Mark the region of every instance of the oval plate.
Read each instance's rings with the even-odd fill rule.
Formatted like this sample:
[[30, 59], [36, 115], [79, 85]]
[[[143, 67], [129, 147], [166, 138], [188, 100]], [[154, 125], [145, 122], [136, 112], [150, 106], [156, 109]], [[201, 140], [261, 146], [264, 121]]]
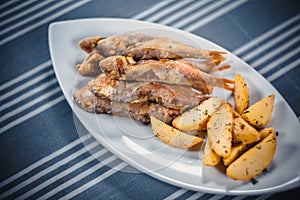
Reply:
[[[245, 62], [223, 48], [207, 40], [192, 34], [173, 28], [157, 24], [127, 19], [120, 19], [101, 18], [97, 19], [87, 19], [57, 22], [49, 25], [49, 45], [53, 66], [60, 86], [72, 110], [86, 128], [100, 143], [117, 156], [137, 169], [158, 179], [174, 185], [193, 190], [211, 193], [238, 195], [255, 195], [265, 193], [282, 191], [299, 186], [300, 160], [300, 126], [297, 118], [287, 103], [271, 84]], [[224, 169], [220, 168], [202, 166], [198, 153], [185, 151], [170, 147], [159, 141], [153, 135], [150, 126], [146, 126], [134, 121], [105, 115], [98, 115], [85, 112], [74, 103], [72, 97], [73, 92], [87, 84], [90, 78], [80, 76], [75, 69], [76, 64], [81, 63], [87, 54], [76, 45], [81, 39], [98, 35], [109, 36], [122, 33], [143, 33], [155, 36], [166, 36], [170, 38], [199, 48], [226, 51], [227, 60], [233, 67], [229, 70], [225, 70], [221, 75], [228, 78], [233, 78], [234, 73], [238, 72], [244, 77], [249, 86], [250, 104], [266, 96], [271, 93], [275, 93], [275, 104], [272, 118], [268, 126], [272, 126], [280, 133], [277, 140], [277, 146], [273, 161], [266, 172], [257, 177], [258, 182], [254, 184], [248, 182], [232, 180], [224, 175]], [[232, 96], [223, 90], [217, 90], [214, 94], [232, 102]]]

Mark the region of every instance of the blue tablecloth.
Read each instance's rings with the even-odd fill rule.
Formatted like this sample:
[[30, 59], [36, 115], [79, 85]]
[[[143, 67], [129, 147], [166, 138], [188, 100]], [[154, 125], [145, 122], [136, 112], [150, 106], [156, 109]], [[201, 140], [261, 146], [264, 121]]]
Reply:
[[[232, 1], [226, 0], [214, 1], [206, 0], [202, 1], [190, 0], [180, 1], [170, 0], [166, 1], [150, 0], [145, 1], [133, 0], [122, 1], [118, 0], [47, 1], [31, 0], [27, 1], [17, 0], [10, 1], [2, 0], [0, 6], [0, 96], [0, 199], [56, 199], [60, 198], [67, 199], [187, 199], [280, 199], [295, 195], [300, 196], [299, 189], [273, 194], [267, 194], [256, 196], [230, 196], [192, 191], [165, 183], [143, 173], [127, 173], [120, 169], [129, 166], [104, 148], [89, 134], [74, 116], [61, 91], [54, 73], [50, 58], [48, 42], [48, 26], [53, 22], [84, 18], [113, 17], [135, 19], [160, 23], [188, 31], [217, 43], [242, 58], [259, 72], [282, 94], [297, 116], [300, 116], [300, 48], [300, 4], [298, 0], [270, 0]], [[105, 158], [113, 160], [113, 167], [105, 165], [93, 157], [87, 148], [101, 150]]]

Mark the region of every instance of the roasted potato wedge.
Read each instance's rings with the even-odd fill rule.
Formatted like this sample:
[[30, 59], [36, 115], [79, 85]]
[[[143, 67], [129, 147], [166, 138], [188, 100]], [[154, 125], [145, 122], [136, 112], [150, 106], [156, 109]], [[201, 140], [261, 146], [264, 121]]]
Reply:
[[276, 136], [273, 132], [264, 139], [256, 145], [247, 151], [238, 158], [227, 167], [226, 171], [226, 175], [231, 178], [237, 180], [250, 180], [258, 175], [269, 166], [272, 160], [276, 147]]
[[269, 128], [265, 128], [258, 131], [260, 135], [260, 138], [263, 139], [269, 135], [269, 134], [274, 133], [274, 128], [272, 127], [267, 127]]
[[210, 116], [220, 107], [223, 102], [221, 98], [217, 97], [212, 97], [204, 101], [197, 106], [185, 112], [181, 115], [176, 117], [172, 122], [172, 125], [176, 128], [180, 130], [185, 132], [199, 130], [206, 130], [207, 128], [207, 122]]
[[212, 145], [212, 148], [219, 156], [224, 157], [228, 157], [230, 154], [231, 150], [233, 122], [233, 112], [231, 107], [228, 103], [224, 103], [217, 111], [213, 113], [207, 124], [207, 127], [208, 139], [209, 137]]
[[226, 166], [228, 166], [230, 164], [242, 154], [249, 148], [247, 144], [239, 143], [240, 144], [236, 144], [232, 146], [231, 152], [229, 156], [225, 158], [221, 159], [223, 160], [223, 164]]
[[234, 94], [233, 92], [234, 100], [234, 107], [236, 112], [240, 114], [242, 114], [249, 104], [249, 99], [248, 88], [246, 83], [244, 79], [240, 74], [236, 73], [234, 77]]
[[212, 148], [211, 143], [211, 141], [207, 138], [204, 149], [203, 154], [203, 156], [202, 161], [203, 165], [208, 166], [215, 166], [220, 162], [221, 158], [220, 156], [216, 154]]
[[238, 113], [234, 112], [234, 123], [232, 135], [233, 135], [233, 141], [236, 142], [241, 142], [245, 144], [248, 144], [256, 142], [260, 140], [260, 135], [256, 129], [252, 126], [247, 123]]
[[274, 94], [271, 94], [258, 101], [252, 105], [242, 113], [242, 116], [248, 123], [257, 128], [264, 128], [269, 122], [271, 118], [274, 104]]
[[151, 119], [151, 123], [152, 129], [156, 137], [163, 142], [169, 145], [177, 148], [193, 150], [199, 150], [202, 140], [202, 138], [201, 138], [184, 133], [177, 129], [172, 127], [165, 123], [152, 116], [149, 118]]

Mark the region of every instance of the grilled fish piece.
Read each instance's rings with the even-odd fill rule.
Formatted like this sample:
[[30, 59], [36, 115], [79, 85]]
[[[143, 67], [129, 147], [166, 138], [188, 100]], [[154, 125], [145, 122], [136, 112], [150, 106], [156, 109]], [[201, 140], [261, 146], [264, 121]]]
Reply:
[[203, 50], [190, 46], [184, 44], [170, 39], [166, 37], [162, 37], [160, 38], [155, 38], [151, 40], [143, 42], [137, 43], [134, 45], [129, 47], [127, 56], [133, 57], [136, 59], [154, 59], [152, 58], [161, 59], [167, 59], [186, 58], [190, 58], [205, 59], [215, 63], [216, 64], [221, 62], [225, 58], [221, 55], [226, 53], [223, 52], [207, 50]]
[[132, 103], [141, 103], [152, 102], [157, 103], [169, 108], [180, 109], [184, 110], [198, 105], [204, 100], [208, 98], [208, 96], [200, 94], [196, 92], [190, 87], [181, 86], [177, 85], [171, 85], [158, 83], [144, 82], [132, 82], [122, 81], [110, 78], [107, 74], [100, 74], [88, 83], [88, 88], [97, 96], [103, 98], [107, 98], [113, 101], [118, 101]]
[[[211, 69], [215, 69], [225, 58], [222, 54], [225, 52], [214, 51], [208, 50], [203, 50], [180, 43], [170, 39], [166, 37], [161, 37], [157, 38], [143, 34], [123, 34], [104, 38], [99, 36], [92, 38], [88, 38], [81, 40], [78, 44], [80, 48], [89, 53], [96, 52], [102, 56], [105, 57], [120, 55], [133, 57], [135, 60], [148, 59], [167, 59], [190, 58], [194, 58], [204, 60], [203, 62], [195, 62], [200, 69], [204, 69], [209, 73]], [[99, 71], [96, 70], [97, 66], [93, 61], [90, 61], [91, 57], [92, 56], [88, 56], [82, 64], [77, 66], [78, 70], [82, 71], [82, 75], [94, 74]], [[86, 67], [90, 62], [93, 67]]]
[[214, 76], [204, 73], [188, 64], [179, 61], [162, 59], [158, 61], [156, 60], [142, 60], [136, 63], [131, 57], [117, 56], [111, 56], [100, 61], [100, 67], [105, 73], [109, 74], [111, 78], [122, 80], [144, 81], [153, 82], [158, 82], [170, 84], [190, 86], [198, 90], [203, 94], [211, 94], [213, 87], [218, 87], [223, 88], [227, 90], [233, 91], [233, 88], [229, 86], [235, 81], [227, 79]]
[[91, 52], [84, 60], [81, 64], [77, 64], [76, 67], [77, 71], [82, 75], [85, 76], [89, 76], [93, 77], [101, 73], [101, 70], [99, 66], [99, 62], [103, 59], [105, 58], [98, 53], [96, 52]]
[[230, 64], [222, 65], [218, 65], [220, 64], [222, 60], [219, 61], [219, 63], [215, 63], [218, 61], [208, 61], [206, 62], [200, 61], [196, 59], [176, 59], [176, 61], [183, 62], [183, 63], [191, 66], [195, 68], [196, 68], [201, 71], [209, 74], [213, 73], [217, 71], [221, 71], [230, 68], [231, 66]]
[[97, 97], [86, 87], [83, 87], [75, 92], [73, 95], [74, 100], [78, 105], [80, 107], [85, 111], [98, 113], [109, 114], [120, 117], [127, 118], [140, 121], [146, 123], [150, 123], [150, 116], [153, 116], [167, 123], [169, 123], [177, 116], [183, 111], [175, 109], [167, 108], [159, 104], [151, 103], [127, 103], [108, 100], [110, 99]]
[[142, 43], [146, 41], [151, 40], [154, 38], [152, 37], [147, 35], [141, 34], [123, 34], [121, 35], [111, 36], [104, 39], [99, 40], [95, 49], [97, 51], [102, 55], [106, 57], [117, 55], [127, 55], [128, 53], [128, 48], [138, 43]]
[[100, 36], [95, 36], [97, 37], [91, 37], [85, 38], [81, 40], [78, 42], [78, 46], [83, 50], [88, 53], [92, 53], [90, 52], [94, 51], [95, 47], [96, 47], [98, 42], [102, 39], [104, 39]]

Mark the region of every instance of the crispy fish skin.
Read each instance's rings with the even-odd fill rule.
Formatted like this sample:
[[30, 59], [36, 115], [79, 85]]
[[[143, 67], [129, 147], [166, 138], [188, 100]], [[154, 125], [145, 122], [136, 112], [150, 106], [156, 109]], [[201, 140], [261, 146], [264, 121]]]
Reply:
[[73, 98], [79, 107], [88, 112], [94, 113], [98, 113], [109, 114], [120, 117], [127, 118], [140, 121], [146, 123], [150, 123], [150, 116], [153, 116], [167, 123], [169, 123], [177, 116], [183, 112], [180, 110], [167, 108], [159, 104], [151, 103], [129, 103], [114, 101], [104, 98], [97, 97], [89, 90], [87, 86], [78, 90], [73, 94]]
[[76, 67], [77, 71], [83, 76], [88, 76], [93, 77], [101, 73], [102, 72], [99, 66], [99, 62], [103, 59], [105, 58], [98, 53], [96, 52], [91, 52], [84, 60], [81, 64], [77, 64]]
[[98, 42], [102, 39], [104, 39], [100, 36], [95, 36], [97, 37], [91, 37], [85, 38], [81, 40], [78, 42], [78, 46], [83, 50], [88, 53], [90, 53], [94, 50], [97, 45]]
[[[88, 53], [97, 53], [103, 57], [118, 56], [118, 55], [131, 57], [136, 60], [149, 59], [169, 59], [192, 58], [199, 59], [205, 62], [195, 62], [195, 66], [208, 72], [212, 72], [217, 69], [225, 69], [229, 67], [228, 65], [222, 68], [215, 67], [225, 60], [224, 52], [198, 49], [170, 39], [166, 37], [160, 37], [158, 38], [143, 34], [122, 34], [120, 35], [112, 36], [105, 38], [99, 36], [92, 38], [88, 38], [84, 39], [79, 42], [79, 47]], [[97, 68], [97, 64], [91, 61], [91, 55], [89, 55], [82, 64], [77, 66], [77, 68], [81, 74], [85, 76], [94, 76], [100, 71]]]
[[88, 87], [92, 93], [99, 97], [107, 98], [113, 101], [119, 101], [131, 103], [137, 103], [154, 102], [162, 105], [169, 108], [180, 109], [184, 109], [193, 107], [197, 105], [203, 101], [208, 98], [208, 96], [200, 94], [192, 90], [192, 88], [183, 86], [175, 85], [171, 85], [158, 83], [144, 82], [132, 82], [122, 81], [110, 78], [107, 74], [101, 74], [95, 78], [88, 83]]
[[218, 57], [222, 57], [223, 52], [213, 51], [207, 50], [203, 50], [175, 41], [166, 37], [161, 37], [159, 38], [155, 38], [151, 40], [131, 46], [128, 49], [128, 55], [137, 59], [154, 59], [152, 58], [161, 59], [165, 59], [186, 58], [209, 59]]
[[198, 90], [204, 94], [211, 94], [212, 90], [212, 87], [218, 87], [226, 89], [232, 91], [230, 84], [235, 83], [231, 80], [210, 75], [199, 70], [192, 66], [179, 61], [162, 59], [158, 61], [156, 60], [142, 60], [138, 62], [131, 62], [130, 57], [118, 56], [113, 56], [102, 60], [99, 64], [101, 69], [106, 73], [110, 75], [113, 79], [125, 80], [144, 81], [146, 80], [150, 82], [160, 82], [170, 84], [190, 86]]
[[137, 43], [145, 42], [146, 41], [151, 40], [154, 38], [152, 37], [147, 35], [141, 34], [120, 34], [122, 35], [111, 36], [104, 39], [99, 40], [95, 48], [95, 50], [105, 57], [107, 57], [117, 55], [127, 55], [128, 53], [128, 48]]
[[223, 56], [224, 52], [207, 50], [204, 50], [197, 48], [178, 42], [166, 37], [154, 37], [144, 34], [121, 34], [104, 38], [100, 36], [87, 38], [80, 41], [79, 44], [80, 48], [89, 53], [93, 51], [98, 51], [102, 56], [107, 57], [117, 55], [121, 55], [133, 57], [136, 59], [166, 59], [187, 58], [208, 59], [217, 64], [224, 60]]

